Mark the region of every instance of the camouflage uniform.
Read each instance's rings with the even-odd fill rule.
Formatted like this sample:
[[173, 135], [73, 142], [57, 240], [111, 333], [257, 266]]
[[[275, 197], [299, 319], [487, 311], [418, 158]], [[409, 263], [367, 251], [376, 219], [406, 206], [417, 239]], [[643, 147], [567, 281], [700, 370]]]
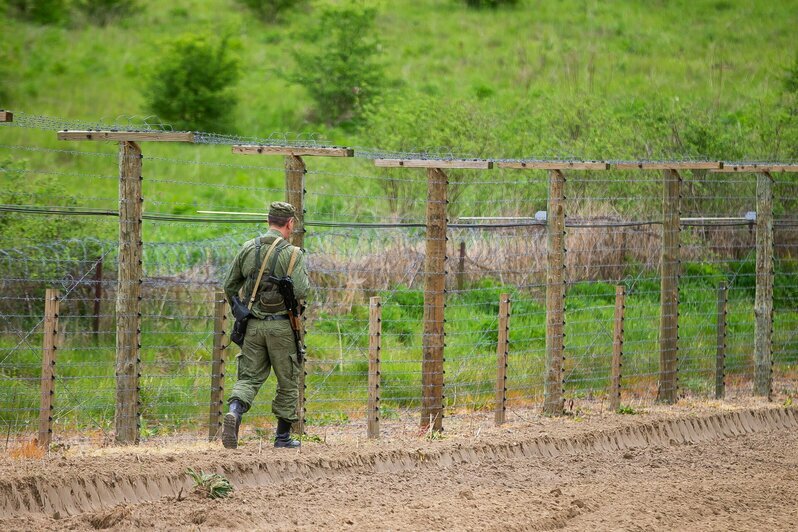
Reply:
[[[270, 319], [275, 315], [288, 314], [284, 309], [274, 312], [265, 311], [259, 295], [251, 309], [252, 316], [249, 320], [241, 352], [237, 357], [237, 380], [227, 403], [237, 400], [248, 410], [251, 406], [260, 388], [273, 368], [277, 381], [276, 395], [272, 403], [272, 411], [276, 417], [292, 423], [298, 421], [297, 413], [299, 364], [293, 332], [288, 319]], [[283, 237], [276, 229], [270, 229], [264, 236], [247, 242], [234, 259], [224, 284], [224, 289], [229, 302], [243, 288], [243, 300], [248, 301], [261, 265], [257, 260], [257, 246], [260, 240], [260, 261], [264, 260], [268, 249], [275, 239]], [[296, 256], [294, 267], [291, 276], [297, 301], [306, 298], [309, 283], [303, 251], [299, 250]], [[269, 262], [274, 264], [274, 275], [279, 278], [286, 274], [295, 246], [288, 245], [279, 251], [276, 258], [272, 257]], [[267, 265], [260, 287], [264, 286], [271, 265]]]

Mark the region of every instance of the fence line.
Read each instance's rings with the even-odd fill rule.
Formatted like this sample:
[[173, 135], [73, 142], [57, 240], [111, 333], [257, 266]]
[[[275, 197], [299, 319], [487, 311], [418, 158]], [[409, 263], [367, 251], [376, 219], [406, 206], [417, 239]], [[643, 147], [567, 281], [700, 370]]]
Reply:
[[[753, 393], [770, 398], [780, 379], [793, 380], [798, 354], [798, 220], [794, 216], [798, 190], [791, 176], [798, 165], [774, 163], [465, 160], [450, 154], [427, 156], [341, 148], [313, 139], [263, 139], [262, 145], [235, 147], [237, 154], [284, 157], [284, 167], [150, 156], [131, 139], [240, 144], [243, 139], [199, 134], [188, 137], [150, 127], [134, 132], [122, 127], [113, 132], [91, 131], [81, 136], [120, 143], [118, 198], [102, 189], [111, 173], [100, 167], [113, 153], [0, 144], [0, 154], [12, 154], [0, 178], [37, 177], [98, 185], [91, 195], [67, 196], [45, 188], [36, 194], [5, 192], [0, 209], [6, 219], [94, 219], [99, 236], [51, 241], [39, 235], [0, 234], [2, 274], [0, 353], [0, 413], [9, 437], [24, 437], [33, 419], [52, 422], [38, 437], [42, 445], [89, 430], [95, 443], [134, 442], [172, 432], [172, 437], [215, 438], [227, 389], [236, 375], [228, 370], [224, 299], [217, 292], [224, 270], [243, 240], [258, 233], [258, 218], [192, 213], [205, 209], [261, 212], [264, 200], [247, 208], [245, 193], [291, 201], [301, 214], [292, 242], [307, 248], [313, 291], [306, 317], [308, 356], [302, 375], [299, 433], [319, 424], [360, 420], [368, 437], [376, 437], [398, 418], [442, 430], [446, 414], [470, 410], [494, 410], [497, 424], [523, 406], [542, 404], [547, 413], [560, 414], [575, 401], [615, 410], [629, 402], [676, 401], [683, 395], [716, 396]], [[63, 288], [54, 330], [45, 303], [44, 289]], [[16, 126], [46, 130], [61, 122], [16, 114]], [[273, 383], [267, 383], [248, 419], [266, 418]], [[246, 178], [171, 176], [195, 165], [208, 175], [233, 171]], [[53, 171], [51, 156], [75, 160], [76, 171]], [[48, 378], [47, 353], [58, 351], [58, 371]], [[44, 382], [53, 384], [52, 404], [45, 403]], [[303, 157], [317, 157], [319, 169], [308, 170]], [[45, 159], [23, 164], [18, 153]], [[172, 187], [191, 194], [177, 199]], [[82, 138], [72, 130], [64, 139]], [[363, 159], [375, 166], [364, 172]], [[115, 225], [119, 242], [110, 241]]]

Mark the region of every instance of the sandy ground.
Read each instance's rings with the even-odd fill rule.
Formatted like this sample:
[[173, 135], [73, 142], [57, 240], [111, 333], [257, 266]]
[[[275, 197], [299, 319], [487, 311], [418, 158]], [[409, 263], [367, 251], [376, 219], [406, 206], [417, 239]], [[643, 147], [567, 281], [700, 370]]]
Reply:
[[[191, 492], [189, 483], [178, 482], [182, 490], [141, 502], [95, 501], [96, 510], [16, 511], [6, 505], [0, 524], [5, 530], [130, 528], [187, 529], [320, 529], [514, 529], [536, 530], [567, 529], [798, 530], [798, 413], [790, 411], [787, 422], [754, 425], [762, 412], [776, 405], [727, 405], [724, 413], [744, 412], [727, 428], [718, 416], [718, 407], [687, 406], [637, 415], [575, 420], [527, 419], [499, 428], [476, 428], [463, 423], [460, 432], [435, 441], [417, 437], [405, 441], [353, 442], [342, 437], [337, 442], [305, 445], [302, 454], [275, 450], [253, 442], [232, 453], [213, 447], [198, 449], [112, 449], [72, 455], [51, 456], [41, 461], [0, 460], [0, 494], [8, 494], [10, 487], [46, 481], [73, 491], [84, 489], [91, 478], [104, 477], [107, 486], [117, 485], [134, 474], [144, 478], [178, 478], [187, 465], [225, 472], [239, 485], [231, 498], [211, 501]], [[642, 436], [661, 432], [665, 437]], [[249, 475], [253, 467], [262, 475]], [[540, 442], [528, 452], [531, 441]]]

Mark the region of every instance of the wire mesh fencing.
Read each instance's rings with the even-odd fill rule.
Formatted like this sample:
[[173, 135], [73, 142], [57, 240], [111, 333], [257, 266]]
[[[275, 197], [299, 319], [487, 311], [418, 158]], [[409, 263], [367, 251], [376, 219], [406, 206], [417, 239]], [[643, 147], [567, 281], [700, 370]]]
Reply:
[[[764, 377], [768, 394], [794, 393], [798, 353], [798, 189], [791, 166], [769, 164], [740, 172], [689, 161], [628, 164], [530, 160], [522, 164], [463, 160], [402, 153], [393, 169], [374, 165], [387, 154], [372, 150], [345, 157], [301, 160], [284, 149], [329, 147], [316, 140], [264, 139], [278, 159], [230, 155], [230, 146], [245, 139], [196, 134], [203, 146], [143, 145], [140, 198], [119, 197], [119, 154], [107, 144], [64, 148], [52, 142], [57, 121], [29, 120], [16, 128], [0, 129], [0, 177], [3, 181], [1, 239], [0, 414], [8, 442], [48, 431], [55, 442], [113, 443], [120, 423], [134, 423], [139, 439], [204, 439], [215, 436], [236, 374], [237, 347], [225, 339], [232, 323], [219, 287], [241, 244], [265, 232], [263, 211], [268, 202], [293, 198], [301, 203], [302, 239], [312, 284], [305, 317], [307, 352], [301, 416], [310, 435], [330, 426], [355, 426], [376, 436], [379, 426], [407, 429], [445, 426], [445, 416], [495, 409], [498, 421], [546, 403], [561, 412], [635, 406], [687, 397], [729, 397], [759, 393], [756, 383]], [[270, 434], [275, 380], [268, 378], [246, 419], [247, 434]], [[135, 277], [126, 271], [117, 236], [121, 224], [140, 224], [141, 265]], [[120, 336], [120, 314], [131, 282], [138, 286], [134, 336]], [[120, 349], [136, 352], [134, 386], [121, 381]], [[141, 220], [121, 220], [120, 209], [131, 199], [143, 204]], [[119, 345], [120, 338], [136, 338], [135, 345]], [[118, 408], [132, 397], [133, 410]]]

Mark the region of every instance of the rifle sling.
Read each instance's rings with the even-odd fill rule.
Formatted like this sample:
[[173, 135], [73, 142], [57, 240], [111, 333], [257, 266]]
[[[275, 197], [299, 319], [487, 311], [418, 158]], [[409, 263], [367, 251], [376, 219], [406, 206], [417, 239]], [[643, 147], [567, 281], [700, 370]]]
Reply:
[[300, 248], [298, 247], [294, 247], [290, 259], [287, 270], [286, 275], [290, 277], [296, 264], [296, 262]]

